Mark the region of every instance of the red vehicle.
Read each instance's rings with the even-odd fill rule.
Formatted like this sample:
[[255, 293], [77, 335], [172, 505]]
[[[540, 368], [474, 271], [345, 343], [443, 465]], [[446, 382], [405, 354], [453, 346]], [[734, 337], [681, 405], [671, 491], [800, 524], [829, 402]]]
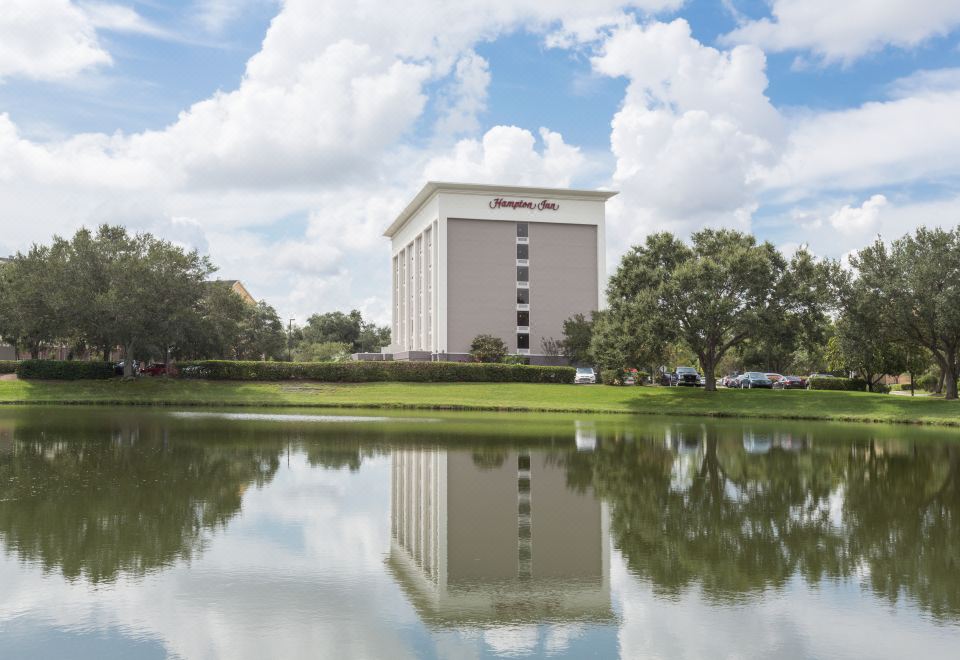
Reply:
[[167, 374], [167, 366], [164, 364], [158, 363], [154, 363], [140, 370], [140, 373], [144, 375], [156, 376], [163, 375]]
[[786, 376], [775, 382], [773, 388], [776, 389], [805, 389], [807, 384], [806, 380], [797, 376]]

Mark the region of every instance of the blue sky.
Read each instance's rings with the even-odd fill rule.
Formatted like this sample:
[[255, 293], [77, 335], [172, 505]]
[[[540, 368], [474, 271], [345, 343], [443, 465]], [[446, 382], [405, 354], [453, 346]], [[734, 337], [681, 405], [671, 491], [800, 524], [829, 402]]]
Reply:
[[354, 306], [383, 321], [387, 317], [388, 246], [378, 233], [427, 178], [615, 188], [622, 192], [608, 208], [609, 263], [650, 231], [669, 230], [685, 235], [703, 226], [730, 226], [754, 232], [789, 251], [804, 243], [820, 256], [840, 258], [879, 235], [889, 239], [922, 224], [955, 224], [960, 212], [960, 8], [948, 0], [829, 3], [825, 0], [598, 0], [592, 3], [489, 0], [448, 5], [430, 0], [415, 0], [405, 5], [294, 0], [139, 0], [9, 0], [20, 12], [0, 13], [0, 208], [5, 219], [0, 252], [12, 252], [86, 224], [119, 222], [210, 251], [225, 277], [238, 277], [287, 317]]

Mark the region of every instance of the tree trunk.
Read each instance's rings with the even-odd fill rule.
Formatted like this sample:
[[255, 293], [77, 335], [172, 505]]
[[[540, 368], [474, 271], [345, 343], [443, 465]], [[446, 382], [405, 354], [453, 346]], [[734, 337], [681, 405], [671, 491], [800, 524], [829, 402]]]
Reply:
[[30, 346], [30, 351], [31, 359], [38, 359], [39, 357], [39, 345], [35, 344]]
[[132, 343], [124, 345], [125, 360], [124, 358], [124, 378], [132, 377], [134, 374], [133, 369], [134, 351], [134, 347]]
[[958, 392], [956, 371], [953, 366], [948, 366], [944, 371], [943, 376], [945, 379], [945, 399], [950, 400], [956, 400], [958, 397]]
[[707, 355], [703, 356], [700, 356], [701, 363], [703, 367], [705, 380], [704, 390], [714, 392], [716, 391], [716, 385], [715, 366], [716, 358], [711, 355]]
[[910, 379], [910, 393], [911, 397], [915, 395], [914, 375], [912, 371], [908, 372]]
[[946, 367], [941, 364], [939, 378], [935, 393], [940, 395], [943, 391], [945, 382], [946, 371]]
[[109, 348], [104, 348], [102, 353], [104, 362], [109, 362], [110, 360], [110, 354], [111, 352]]

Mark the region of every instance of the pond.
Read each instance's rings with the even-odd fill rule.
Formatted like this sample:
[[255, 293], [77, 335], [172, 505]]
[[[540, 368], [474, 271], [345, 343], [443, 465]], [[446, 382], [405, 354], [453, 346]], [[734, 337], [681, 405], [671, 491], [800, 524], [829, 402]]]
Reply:
[[0, 658], [475, 658], [520, 657], [956, 658], [960, 645], [960, 433], [940, 428], [657, 418], [429, 413], [171, 410], [126, 408], [6, 407], [0, 418]]

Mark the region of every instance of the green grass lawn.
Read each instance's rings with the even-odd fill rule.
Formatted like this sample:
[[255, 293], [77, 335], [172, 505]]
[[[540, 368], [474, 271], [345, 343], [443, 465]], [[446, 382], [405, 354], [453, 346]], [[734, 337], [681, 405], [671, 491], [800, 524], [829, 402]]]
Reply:
[[0, 403], [119, 404], [229, 406], [273, 406], [399, 408], [620, 413], [885, 422], [960, 425], [960, 403], [927, 397], [911, 397], [849, 392], [809, 391], [725, 390], [709, 393], [696, 389], [677, 388], [550, 385], [507, 383], [392, 383], [338, 384], [307, 382], [239, 382], [150, 379], [78, 382], [0, 380]]

